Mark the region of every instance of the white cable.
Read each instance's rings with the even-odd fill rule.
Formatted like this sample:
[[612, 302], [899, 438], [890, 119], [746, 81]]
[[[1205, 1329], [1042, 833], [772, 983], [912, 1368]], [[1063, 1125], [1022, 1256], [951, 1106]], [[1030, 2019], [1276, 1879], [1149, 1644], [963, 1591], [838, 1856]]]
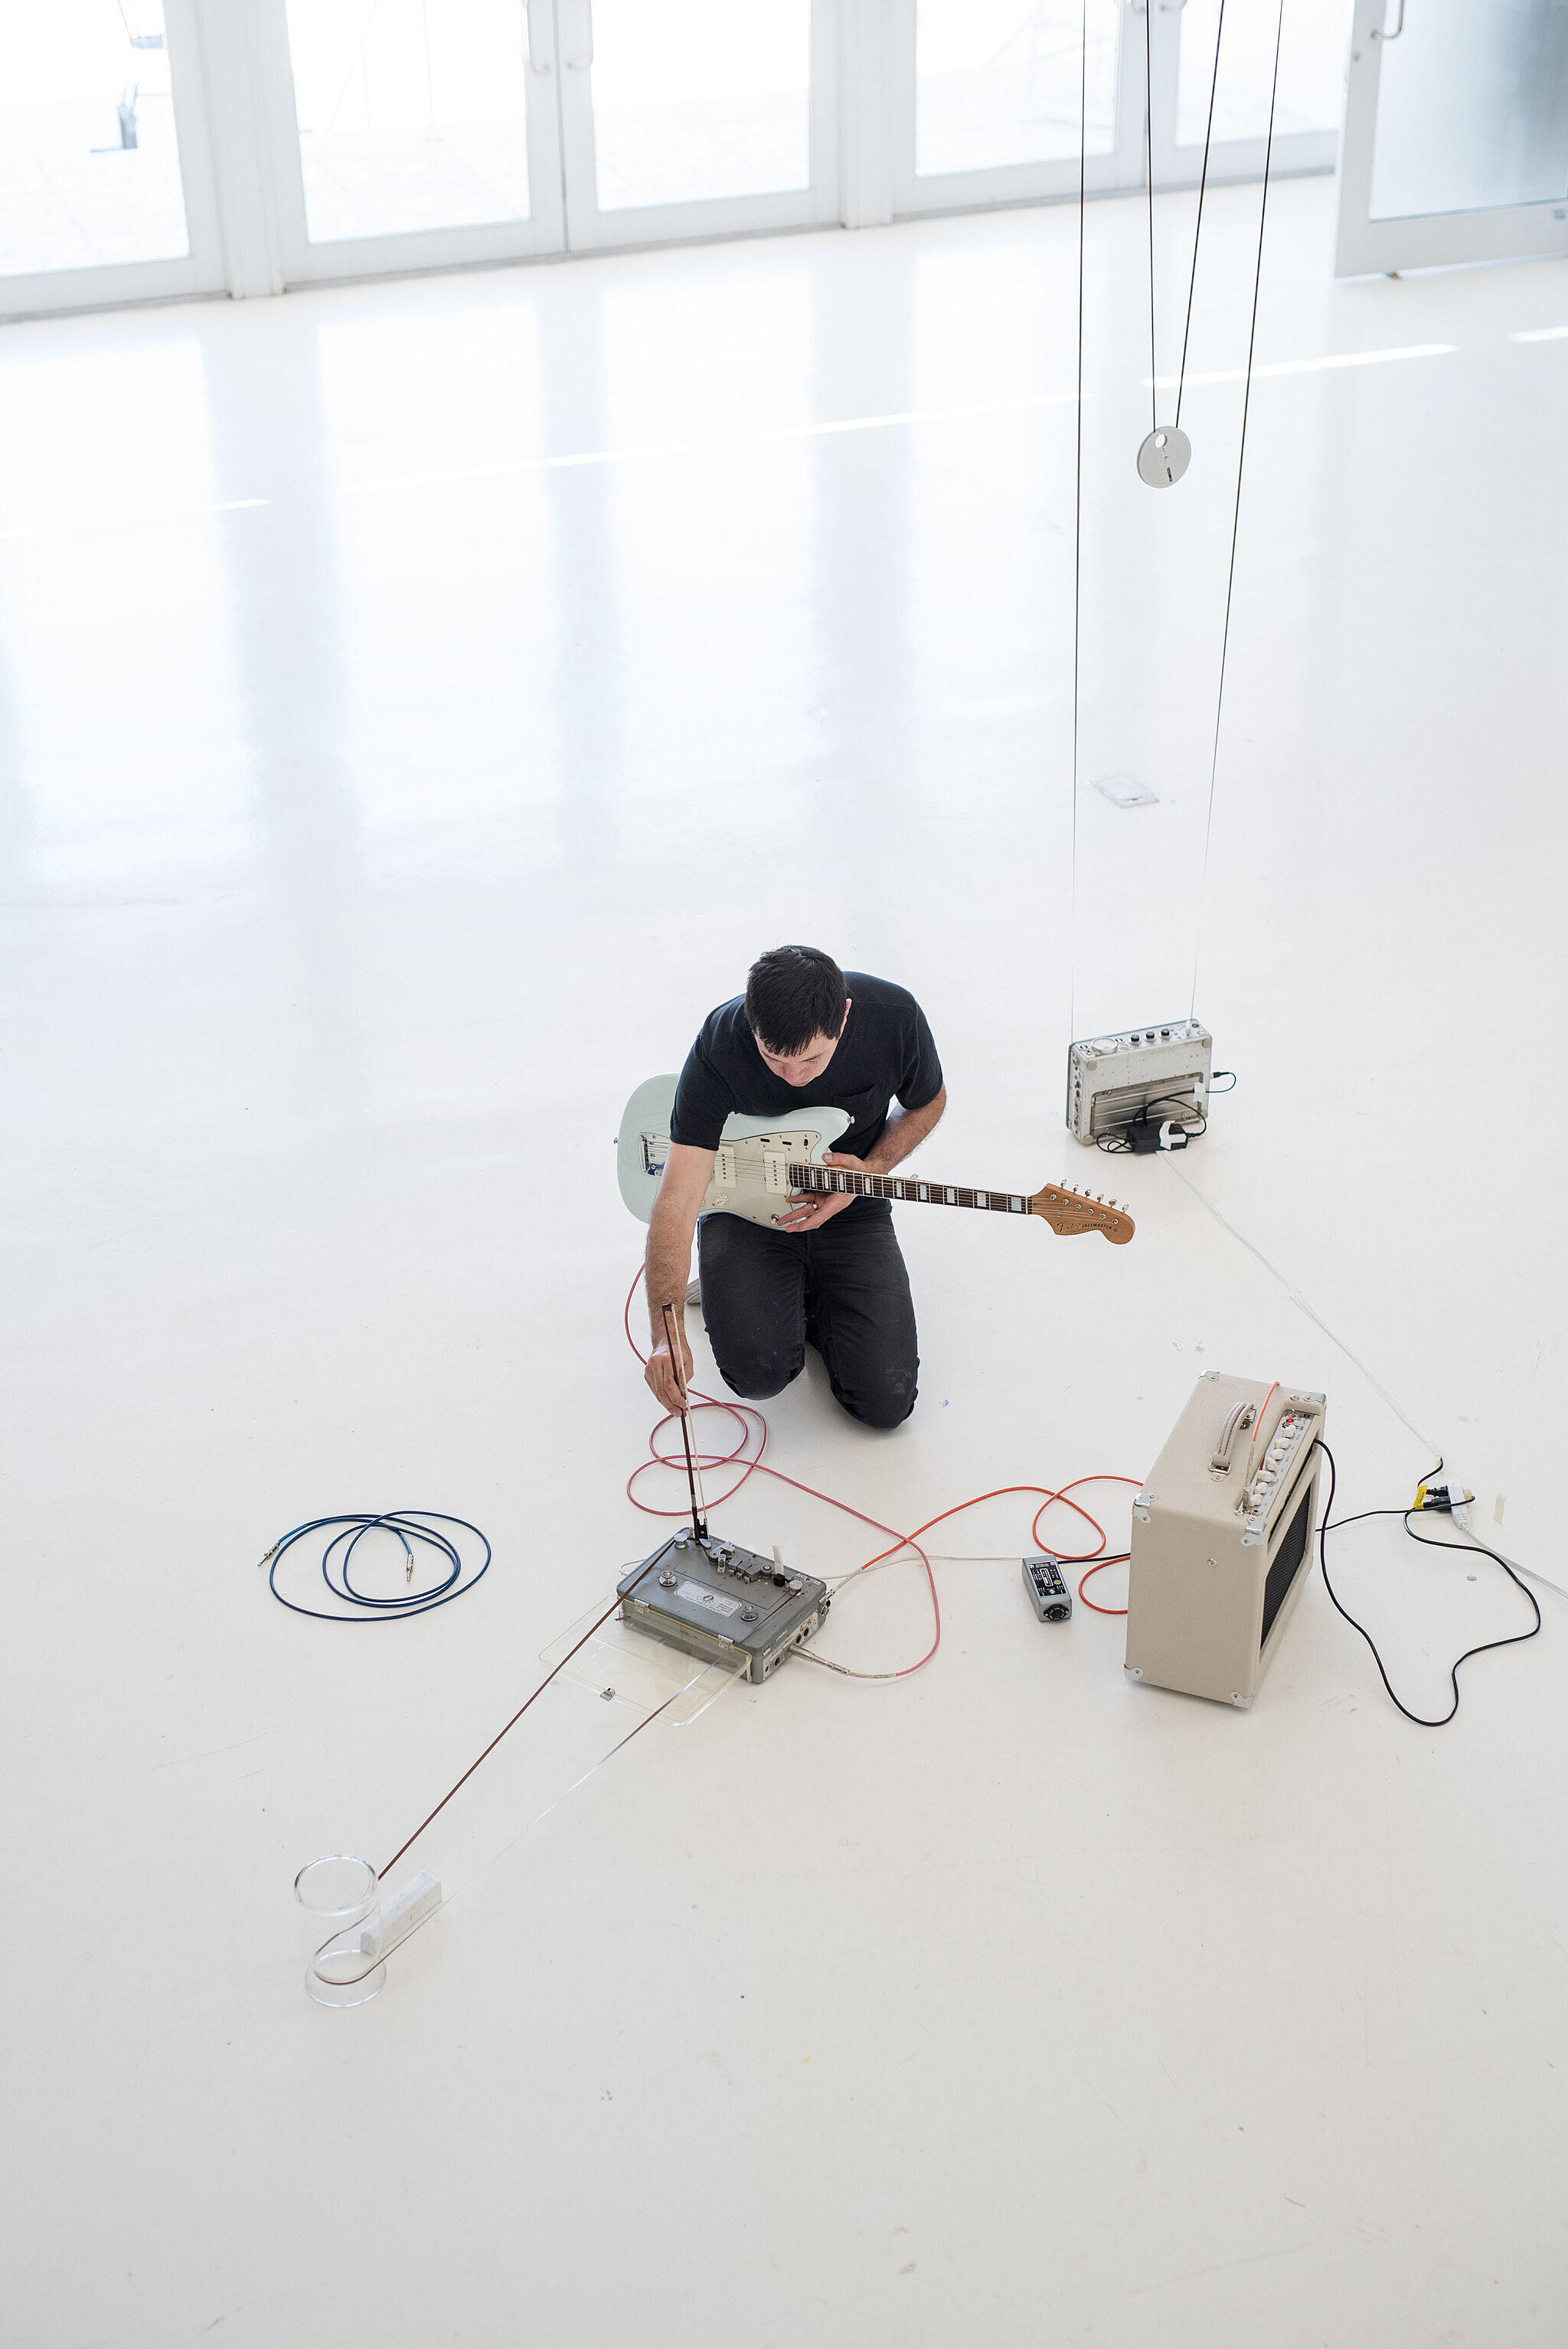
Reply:
[[1330, 1340], [1362, 1375], [1398, 1419], [1435, 1457], [1442, 1457], [1442, 1449], [1410, 1419], [1388, 1392], [1341, 1337], [1326, 1323], [1295, 1284], [1191, 1182], [1180, 1167], [1171, 1161], [1172, 1172], [1222, 1227], [1264, 1266], [1290, 1299]]
[[1469, 1525], [1460, 1525], [1457, 1528], [1477, 1545], [1477, 1553], [1501, 1561], [1514, 1572], [1542, 1585], [1567, 1602], [1568, 1591], [1536, 1570], [1524, 1566], [1498, 1550], [1491, 1543], [1486, 1542]]

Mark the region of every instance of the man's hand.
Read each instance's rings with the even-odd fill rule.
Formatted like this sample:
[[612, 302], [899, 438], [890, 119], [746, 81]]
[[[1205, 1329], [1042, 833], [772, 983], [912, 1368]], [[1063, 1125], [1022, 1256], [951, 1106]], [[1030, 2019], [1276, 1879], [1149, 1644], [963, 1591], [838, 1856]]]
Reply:
[[688, 1389], [695, 1362], [686, 1337], [683, 1314], [677, 1309], [674, 1314], [682, 1366], [681, 1375], [678, 1380], [667, 1340], [661, 1338], [655, 1344], [645, 1369], [645, 1379], [654, 1395], [666, 1412], [678, 1414], [683, 1405], [683, 1386]]
[[[821, 1162], [830, 1166], [847, 1166], [863, 1174], [887, 1174], [917, 1147], [941, 1118], [946, 1104], [946, 1091], [944, 1085], [931, 1102], [913, 1111], [891, 1109], [885, 1128], [871, 1155], [862, 1161], [842, 1153], [826, 1152]], [[852, 1192], [826, 1194], [791, 1194], [789, 1213], [779, 1220], [778, 1229], [798, 1232], [813, 1230], [853, 1203], [861, 1194]]]
[[[798, 1233], [814, 1230], [851, 1205], [860, 1194], [853, 1192], [824, 1194], [791, 1193], [788, 1213], [779, 1219], [778, 1229]], [[851, 1167], [862, 1174], [872, 1171], [866, 1164], [845, 1154], [827, 1151], [821, 1162], [825, 1165]]]

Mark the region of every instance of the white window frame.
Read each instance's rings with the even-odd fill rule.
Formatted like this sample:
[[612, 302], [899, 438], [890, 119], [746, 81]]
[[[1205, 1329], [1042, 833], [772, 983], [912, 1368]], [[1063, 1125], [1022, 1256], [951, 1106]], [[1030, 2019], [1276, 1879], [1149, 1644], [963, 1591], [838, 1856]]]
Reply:
[[165, 36], [189, 248], [185, 256], [0, 275], [0, 319], [18, 319], [52, 314], [220, 293], [225, 289], [224, 256], [210, 138], [207, 83], [196, 0], [164, 0]]
[[296, 105], [284, 0], [252, 0], [258, 9], [257, 105], [267, 157], [276, 277], [282, 288], [356, 278], [419, 273], [470, 264], [498, 264], [562, 252], [563, 233], [554, 8], [551, 0], [518, 0], [526, 36], [524, 44], [525, 119], [530, 190], [529, 218], [318, 242], [309, 238]]
[[[1407, 9], [1418, 5], [1418, 0], [1356, 0], [1341, 160], [1335, 274], [1337, 278], [1555, 254], [1568, 255], [1568, 199], [1555, 198], [1525, 204], [1372, 220], [1370, 211], [1381, 57], [1386, 40], [1400, 36]], [[1394, 29], [1386, 29], [1389, 14], [1395, 16]]]
[[808, 185], [802, 189], [601, 211], [597, 202], [592, 91], [593, 36], [592, 0], [555, 0], [562, 60], [560, 86], [567, 249], [573, 253], [615, 250], [837, 223], [840, 220], [839, 0], [810, 0], [810, 169]]
[[[1181, 17], [1187, 0], [1154, 0], [1151, 39], [1153, 171], [1157, 191], [1198, 186], [1202, 172], [1203, 146], [1178, 146], [1180, 53]], [[1340, 137], [1337, 129], [1275, 134], [1269, 163], [1271, 179], [1328, 172], [1336, 168]], [[1261, 181], [1268, 148], [1266, 134], [1254, 137], [1215, 140], [1211, 150], [1207, 178], [1210, 185]], [[1141, 25], [1142, 0], [1129, 0], [1130, 8]]]
[[[888, 173], [892, 212], [895, 217], [973, 211], [1077, 196], [1079, 183], [1078, 157], [923, 176], [915, 172], [916, 107], [916, 0], [887, 0], [883, 62], [887, 111]], [[1124, 23], [1119, 57], [1115, 143], [1112, 151], [1086, 158], [1083, 181], [1089, 194], [1140, 188], [1144, 178], [1143, 72], [1129, 66], [1129, 26]]]
[[[868, 227], [897, 218], [1072, 199], [1078, 192], [1078, 159], [918, 177], [914, 171], [916, 0], [811, 0], [810, 184], [802, 190], [601, 212], [596, 202], [592, 104], [592, 0], [519, 0], [527, 26], [526, 98], [531, 218], [317, 243], [309, 242], [284, 0], [165, 0], [170, 60], [191, 251], [186, 258], [0, 279], [0, 317], [207, 294], [264, 295], [293, 286], [833, 224]], [[1342, 191], [1341, 272], [1560, 247], [1563, 223], [1547, 205], [1518, 208], [1499, 240], [1496, 213], [1405, 223], [1348, 224]], [[1087, 190], [1095, 194], [1138, 190], [1145, 181], [1141, 0], [1124, 0], [1114, 150], [1087, 160]], [[1202, 151], [1174, 146], [1181, 0], [1152, 0], [1152, 148], [1156, 187], [1196, 184]], [[1368, 190], [1377, 45], [1365, 36], [1384, 0], [1357, 0], [1343, 187]], [[1336, 141], [1330, 133], [1303, 133], [1274, 140], [1275, 173], [1326, 168]], [[1263, 140], [1222, 141], [1210, 155], [1212, 180], [1253, 180], [1262, 172]]]

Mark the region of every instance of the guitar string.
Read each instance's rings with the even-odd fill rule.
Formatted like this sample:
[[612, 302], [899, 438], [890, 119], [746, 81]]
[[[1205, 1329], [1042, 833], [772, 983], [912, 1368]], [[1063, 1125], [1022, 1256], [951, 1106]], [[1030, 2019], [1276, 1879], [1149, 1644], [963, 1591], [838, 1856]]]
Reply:
[[[805, 1162], [789, 1162], [786, 1172], [795, 1191], [869, 1196], [915, 1204], [951, 1205], [1006, 1214], [1027, 1213], [1031, 1210], [1030, 1194], [1015, 1194], [997, 1186], [948, 1185], [913, 1177], [857, 1174], [851, 1170]], [[1109, 1208], [1119, 1220], [1127, 1212], [1114, 1200], [1064, 1185], [1045, 1185], [1045, 1193], [1057, 1192], [1057, 1204], [1078, 1206], [1089, 1211]]]
[[1194, 1018], [1207, 904], [1214, 806], [1247, 434], [1274, 128], [1284, 0], [1279, 0], [1267, 129], [1243, 398], [1215, 712], [1202, 871], [1200, 882], [1189, 1017]]

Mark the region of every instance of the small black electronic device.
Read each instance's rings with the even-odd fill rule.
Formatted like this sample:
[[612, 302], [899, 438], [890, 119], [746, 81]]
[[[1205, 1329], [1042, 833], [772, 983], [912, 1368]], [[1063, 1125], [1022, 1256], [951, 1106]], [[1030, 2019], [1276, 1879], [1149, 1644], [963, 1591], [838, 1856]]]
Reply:
[[1037, 1616], [1042, 1621], [1057, 1622], [1068, 1619], [1072, 1609], [1071, 1595], [1057, 1561], [1054, 1557], [1044, 1555], [1025, 1558], [1022, 1562], [1024, 1584]]

